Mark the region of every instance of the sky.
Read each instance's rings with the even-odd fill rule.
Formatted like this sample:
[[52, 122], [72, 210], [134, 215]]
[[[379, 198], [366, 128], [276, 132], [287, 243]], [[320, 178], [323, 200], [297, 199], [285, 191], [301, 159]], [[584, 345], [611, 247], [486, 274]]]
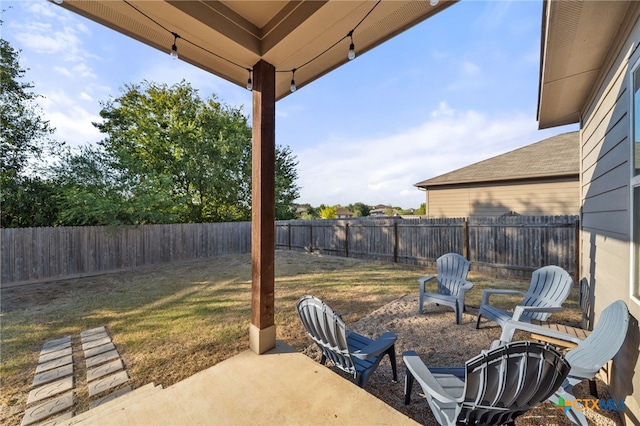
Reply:
[[[276, 107], [276, 144], [289, 147], [298, 162], [299, 203], [343, 205], [361, 202], [370, 205], [384, 204], [404, 208], [417, 208], [426, 200], [424, 192], [415, 187], [416, 183], [565, 132], [577, 130], [577, 124], [540, 131], [536, 120], [540, 51], [542, 0], [463, 0], [277, 102]], [[125, 85], [149, 81], [171, 85], [186, 79], [205, 98], [214, 94], [227, 105], [241, 108], [250, 119], [251, 92], [193, 66], [93, 22], [65, 10], [46, 0], [1, 1], [1, 36], [20, 52], [20, 65], [27, 70], [24, 81], [33, 82], [44, 117], [56, 130], [54, 137], [72, 147], [95, 143], [104, 138], [91, 123], [100, 121], [101, 102], [120, 96]]]

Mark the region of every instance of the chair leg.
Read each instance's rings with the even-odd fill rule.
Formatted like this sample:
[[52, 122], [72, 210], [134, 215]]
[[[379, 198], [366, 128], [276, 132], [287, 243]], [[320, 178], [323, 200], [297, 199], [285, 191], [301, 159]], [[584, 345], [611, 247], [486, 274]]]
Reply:
[[480, 322], [481, 316], [481, 314], [478, 314], [477, 319], [476, 325], [475, 328], [478, 329], [479, 329]]
[[410, 397], [411, 391], [413, 386], [414, 378], [409, 370], [407, 369], [405, 378], [404, 393], [404, 404], [409, 406], [410, 402]]
[[590, 394], [596, 398], [599, 398], [597, 388], [595, 379], [589, 379], [589, 384]]
[[394, 345], [386, 352], [389, 356], [390, 361], [392, 369], [393, 379], [393, 383], [397, 383], [398, 380], [397, 375], [397, 365], [395, 349], [395, 345]]

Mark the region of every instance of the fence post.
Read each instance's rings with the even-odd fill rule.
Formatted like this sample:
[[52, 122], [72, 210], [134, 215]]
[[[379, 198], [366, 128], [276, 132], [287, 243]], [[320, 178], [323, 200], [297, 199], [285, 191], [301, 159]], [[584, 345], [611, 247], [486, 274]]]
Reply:
[[349, 249], [348, 245], [349, 233], [349, 223], [346, 223], [345, 226], [345, 257], [349, 257]]
[[291, 223], [288, 223], [288, 250], [291, 250]]
[[394, 240], [393, 245], [394, 243], [393, 256], [393, 262], [397, 264], [398, 258], [398, 226], [397, 221], [394, 221]]
[[463, 227], [463, 243], [462, 254], [468, 261], [472, 261], [469, 258], [469, 234], [467, 218], [463, 218], [462, 229]]
[[313, 224], [310, 224], [309, 227], [309, 239], [310, 237], [309, 252], [312, 253], [313, 251]]

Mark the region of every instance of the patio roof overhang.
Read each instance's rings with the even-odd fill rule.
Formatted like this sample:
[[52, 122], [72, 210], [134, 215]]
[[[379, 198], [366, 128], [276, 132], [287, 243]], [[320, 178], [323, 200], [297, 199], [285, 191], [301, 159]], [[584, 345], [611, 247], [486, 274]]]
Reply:
[[[169, 54], [174, 41], [174, 33], [179, 35], [176, 44], [180, 59], [240, 86], [247, 86], [248, 72], [258, 61], [263, 60], [275, 67], [276, 72], [276, 101], [290, 94], [291, 70], [295, 68], [296, 87], [300, 88], [345, 63], [351, 40], [346, 35], [357, 26], [352, 35], [358, 56], [452, 5], [456, 0], [441, 0], [432, 6], [429, 1], [383, 1], [374, 8], [375, 2], [370, 0], [346, 1], [327, 0], [299, 1], [275, 0], [219, 0], [128, 0], [124, 1], [64, 0], [60, 6]], [[334, 43], [338, 44], [325, 53]]]
[[607, 70], [610, 59], [609, 54], [617, 50], [612, 48], [616, 43], [629, 8], [635, 1], [555, 1], [545, 0], [543, 8], [538, 113], [539, 128], [543, 129], [580, 122], [582, 113], [597, 87], [597, 82]]
[[296, 86], [300, 88], [345, 63], [352, 36], [358, 56], [452, 5], [458, 0], [388, 0], [376, 2], [368, 0], [308, 0], [298, 1], [266, 0], [262, 1], [202, 0], [51, 0], [69, 10], [160, 50], [169, 53], [174, 43], [181, 59], [242, 87], [246, 87], [251, 69], [253, 82], [252, 135], [252, 285], [249, 345], [254, 352], [264, 353], [276, 345], [274, 294], [275, 238], [275, 101], [289, 95], [294, 68]]

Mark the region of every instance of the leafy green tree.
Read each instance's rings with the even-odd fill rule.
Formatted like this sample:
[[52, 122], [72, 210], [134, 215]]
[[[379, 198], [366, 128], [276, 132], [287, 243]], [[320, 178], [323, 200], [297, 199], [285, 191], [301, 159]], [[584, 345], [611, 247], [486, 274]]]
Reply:
[[[127, 85], [122, 95], [103, 104], [101, 112], [102, 122], [93, 124], [107, 137], [99, 143], [106, 153], [112, 157], [119, 175], [126, 176], [126, 181], [135, 187], [143, 183], [149, 187], [145, 190], [164, 194], [171, 202], [171, 207], [163, 212], [171, 216], [176, 215], [180, 222], [232, 221], [250, 219], [251, 203], [251, 129], [241, 109], [229, 107], [219, 102], [214, 95], [211, 99], [201, 99], [196, 90], [184, 81], [171, 87], [148, 82], [137, 85]], [[296, 161], [288, 148], [276, 150], [276, 218], [294, 218], [292, 203], [298, 196]]]
[[365, 217], [370, 215], [370, 208], [369, 206], [365, 204], [360, 202], [356, 202], [356, 203], [350, 205], [346, 207], [347, 209], [348, 210], [354, 213], [354, 217]]
[[319, 216], [323, 219], [333, 219], [336, 217], [337, 211], [337, 207], [335, 206], [326, 206], [319, 209]]
[[426, 203], [421, 203], [419, 208], [416, 210], [414, 214], [417, 215], [426, 215]]
[[0, 217], [1, 227], [46, 226], [55, 218], [55, 207], [53, 203], [55, 190], [47, 181], [36, 175], [36, 162], [49, 154], [54, 153], [62, 145], [49, 137], [55, 130], [41, 116], [41, 112], [36, 102], [38, 95], [31, 91], [34, 84], [22, 81], [27, 71], [19, 65], [19, 51], [13, 48], [8, 41], [0, 38], [0, 203], [2, 210]]

